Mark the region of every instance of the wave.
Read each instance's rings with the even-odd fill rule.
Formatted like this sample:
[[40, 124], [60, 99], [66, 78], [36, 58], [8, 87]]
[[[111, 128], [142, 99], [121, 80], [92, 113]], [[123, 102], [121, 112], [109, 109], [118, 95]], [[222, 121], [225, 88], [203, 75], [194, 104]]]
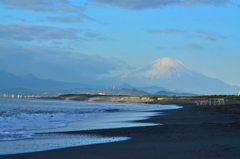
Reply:
[[3, 104], [0, 108], [0, 140], [14, 140], [27, 139], [32, 137], [37, 130], [55, 129], [65, 127], [71, 123], [106, 115], [119, 112], [136, 112], [156, 110], [169, 109], [176, 109], [178, 106], [168, 106], [168, 109], [164, 106], [158, 105], [151, 105], [136, 103], [118, 103], [96, 102], [65, 101], [34, 100], [22, 99], [0, 99]]

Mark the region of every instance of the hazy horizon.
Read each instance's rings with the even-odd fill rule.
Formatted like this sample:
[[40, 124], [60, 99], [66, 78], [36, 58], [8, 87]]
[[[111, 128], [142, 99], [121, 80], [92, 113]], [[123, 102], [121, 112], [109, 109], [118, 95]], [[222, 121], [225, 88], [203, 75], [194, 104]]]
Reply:
[[163, 57], [169, 57], [178, 60], [188, 67], [197, 72], [212, 78], [218, 79], [231, 85], [240, 86], [240, 75], [239, 71], [240, 67], [240, 47], [239, 43], [240, 39], [240, 21], [238, 20], [240, 15], [240, 0], [210, 0], [206, 1], [198, 0], [193, 1], [189, 0], [180, 1], [176, 0], [169, 1], [159, 0], [141, 0], [137, 1], [133, 0], [114, 0], [110, 1], [104, 0], [84, 0], [80, 1], [68, 0], [34, 0], [30, 1], [26, 0], [0, 0], [1, 17], [0, 28], [0, 69], [18, 75], [32, 74], [39, 78], [70, 82], [78, 82], [82, 80], [91, 80], [128, 73], [134, 70], [145, 66]]

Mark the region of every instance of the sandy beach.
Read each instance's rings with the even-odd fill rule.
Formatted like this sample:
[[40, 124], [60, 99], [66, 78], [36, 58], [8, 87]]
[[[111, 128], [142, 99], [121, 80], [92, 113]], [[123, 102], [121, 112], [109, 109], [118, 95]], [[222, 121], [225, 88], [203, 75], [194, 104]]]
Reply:
[[0, 156], [1, 159], [67, 159], [131, 159], [154, 159], [158, 158], [167, 159], [171, 159], [176, 158], [181, 159], [202, 159], [240, 159], [240, 105], [233, 104], [235, 105], [213, 106], [185, 106], [181, 109], [169, 110], [161, 111], [166, 115], [159, 115], [143, 121], [135, 121], [138, 122], [161, 123], [165, 125], [135, 127], [133, 128], [120, 128], [116, 129], [94, 130], [85, 131], [65, 132], [67, 133], [90, 134], [94, 134], [106, 136], [124, 136], [133, 138], [130, 140], [118, 142], [68, 148], [40, 152], [21, 154]]

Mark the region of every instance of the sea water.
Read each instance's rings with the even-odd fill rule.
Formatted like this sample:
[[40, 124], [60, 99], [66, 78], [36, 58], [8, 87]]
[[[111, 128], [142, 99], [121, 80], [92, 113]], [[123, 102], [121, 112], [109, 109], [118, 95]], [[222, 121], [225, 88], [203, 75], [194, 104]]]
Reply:
[[128, 137], [111, 137], [83, 134], [64, 134], [60, 132], [99, 129], [104, 129], [125, 127], [148, 126], [158, 125], [151, 123], [138, 123], [133, 121], [145, 119], [152, 116], [157, 115], [157, 113], [153, 110], [176, 109], [181, 107], [173, 105], [168, 106], [136, 103], [120, 103], [98, 102], [71, 101], [57, 100], [29, 99], [4, 98], [0, 98], [0, 155], [33, 152], [77, 146], [126, 140], [131, 139]]

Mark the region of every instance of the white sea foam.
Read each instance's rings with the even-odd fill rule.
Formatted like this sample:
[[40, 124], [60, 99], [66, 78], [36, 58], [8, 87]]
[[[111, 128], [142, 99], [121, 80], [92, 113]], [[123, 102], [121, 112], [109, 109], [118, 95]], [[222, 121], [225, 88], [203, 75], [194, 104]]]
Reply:
[[31, 139], [32, 140], [27, 140], [7, 141], [0, 141], [1, 142], [0, 147], [0, 155], [13, 154], [25, 153], [43, 151], [57, 149], [69, 147], [80, 146], [96, 144], [103, 143], [107, 143], [119, 141], [128, 140], [131, 138], [127, 137], [107, 137], [92, 135], [69, 134], [64, 134], [54, 133], [52, 134], [38, 134]]
[[27, 113], [18, 113], [20, 114], [15, 114], [11, 116], [6, 116], [0, 117], [0, 121], [2, 124], [0, 125], [0, 129], [5, 130], [13, 129], [16, 130], [29, 130], [44, 129], [57, 128], [66, 126], [66, 124], [71, 122], [78, 121], [93, 117], [100, 114], [100, 113], [77, 114], [71, 113], [65, 114], [67, 113], [31, 113], [33, 114]]
[[76, 146], [119, 141], [130, 139], [127, 137], [117, 137], [85, 136], [77, 134], [59, 134], [59, 132], [70, 131], [75, 131], [97, 129], [104, 129], [125, 127], [148, 126], [158, 125], [159, 124], [147, 123], [142, 123], [132, 122], [130, 121], [142, 120], [152, 116], [158, 115], [159, 113], [150, 111], [156, 110], [173, 109], [181, 108], [179, 106], [171, 105], [158, 105], [134, 103], [118, 103], [96, 102], [65, 101], [47, 100], [12, 99], [6, 99], [0, 98], [0, 145], [0, 154], [11, 154], [41, 151]]
[[28, 132], [31, 131], [46, 129], [54, 129], [62, 127], [64, 127], [68, 124], [72, 122], [80, 121], [86, 119], [92, 118], [98, 115], [102, 115], [104, 113], [87, 113], [83, 114], [65, 113], [47, 113], [41, 112], [43, 113], [25, 113], [13, 114], [10, 116], [4, 116], [0, 117], [0, 124], [1, 122], [0, 128], [1, 132], [0, 133], [0, 140], [15, 140], [31, 138], [34, 134], [33, 132]]
[[0, 137], [2, 141], [7, 140], [18, 140], [22, 139], [33, 138], [31, 137], [35, 134], [31, 132], [19, 132], [13, 131], [15, 132], [0, 132]]
[[[29, 138], [33, 135], [36, 130], [49, 129], [54, 129], [67, 126], [70, 123], [87, 119], [106, 114], [106, 113], [118, 111], [119, 110], [114, 108], [108, 107], [104, 107], [100, 108], [101, 104], [81, 102], [74, 102], [42, 100], [10, 99], [5, 99], [1, 98], [0, 117], [0, 140], [14, 140], [25, 139]], [[31, 130], [31, 136], [30, 132]]]
[[[155, 110], [172, 109], [180, 108], [174, 105], [170, 106], [155, 105], [135, 103], [118, 103], [96, 102], [65, 101], [45, 100], [38, 100], [16, 99], [1, 99], [0, 116], [0, 140], [14, 140], [27, 139], [32, 137], [35, 132], [44, 132], [40, 130], [50, 130], [57, 129], [65, 127], [71, 123], [82, 121], [88, 119], [92, 119], [101, 116], [108, 116], [113, 113], [120, 112], [125, 112], [125, 118], [120, 120], [134, 120], [135, 118], [131, 117], [127, 117], [126, 113], [130, 113], [132, 112], [137, 113], [136, 116], [141, 116], [140, 112]], [[82, 127], [78, 129], [85, 129]], [[104, 128], [106, 124], [103, 124]], [[124, 125], [122, 123], [121, 127]], [[96, 128], [100, 128], [99, 126]], [[138, 118], [135, 119], [138, 120]]]

